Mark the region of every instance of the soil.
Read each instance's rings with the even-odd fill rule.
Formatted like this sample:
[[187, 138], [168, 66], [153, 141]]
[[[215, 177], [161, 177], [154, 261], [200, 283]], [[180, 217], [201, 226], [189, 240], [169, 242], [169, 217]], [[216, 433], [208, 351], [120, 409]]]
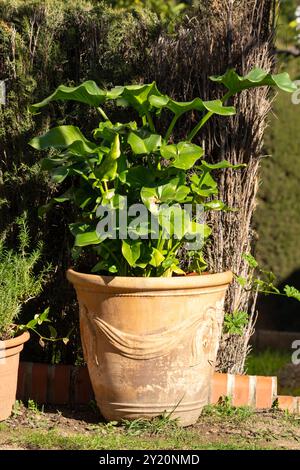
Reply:
[[0, 450], [21, 449], [25, 450], [49, 448], [58, 449], [177, 449], [300, 449], [300, 417], [292, 415], [276, 410], [252, 411], [245, 408], [230, 408], [210, 407], [200, 418], [196, 425], [185, 428], [179, 428], [171, 421], [167, 422], [161, 421], [151, 426], [145, 425], [140, 422], [118, 426], [114, 423], [104, 423], [96, 410], [95, 406], [73, 410], [67, 408], [40, 410], [31, 404], [31, 409], [26, 408], [22, 405], [18, 405], [10, 418], [0, 425]]

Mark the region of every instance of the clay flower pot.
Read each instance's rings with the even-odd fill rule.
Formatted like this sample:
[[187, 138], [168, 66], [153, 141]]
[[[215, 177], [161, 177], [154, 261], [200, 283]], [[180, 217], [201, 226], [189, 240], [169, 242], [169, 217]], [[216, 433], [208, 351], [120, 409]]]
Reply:
[[161, 414], [165, 411], [172, 414], [183, 425], [189, 425], [196, 422], [204, 405], [208, 403], [210, 388], [224, 315], [223, 307], [226, 290], [232, 279], [232, 272], [226, 272], [217, 274], [182, 277], [161, 278], [133, 277], [114, 277], [83, 274], [68, 269], [67, 277], [73, 284], [76, 290], [80, 308], [80, 322], [82, 345], [97, 403], [103, 416], [108, 420], [135, 419], [141, 417], [153, 417]]
[[8, 418], [11, 413], [13, 405], [16, 399], [17, 382], [20, 352], [22, 351], [24, 343], [28, 340], [30, 336], [28, 332], [24, 332], [23, 334], [14, 338], [4, 341], [0, 341], [0, 421]]

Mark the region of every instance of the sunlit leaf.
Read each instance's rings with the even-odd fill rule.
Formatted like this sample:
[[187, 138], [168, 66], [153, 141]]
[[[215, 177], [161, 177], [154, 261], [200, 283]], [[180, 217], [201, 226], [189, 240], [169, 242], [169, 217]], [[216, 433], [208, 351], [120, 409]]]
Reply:
[[87, 81], [76, 87], [61, 85], [51, 95], [40, 102], [30, 106], [30, 111], [34, 113], [38, 111], [41, 108], [47, 105], [52, 101], [75, 101], [87, 104], [93, 106], [98, 106], [104, 102], [106, 97], [106, 92], [100, 89], [97, 84], [93, 81]]
[[163, 158], [167, 159], [171, 161], [171, 165], [177, 168], [185, 170], [192, 168], [196, 161], [202, 157], [204, 153], [203, 149], [199, 146], [191, 143], [185, 142], [181, 142], [177, 144], [167, 145], [161, 146], [160, 152]]
[[151, 135], [144, 138], [141, 137], [137, 134], [133, 132], [129, 133], [128, 142], [133, 152], [134, 153], [138, 155], [141, 154], [149, 154], [155, 151], [161, 146], [162, 140], [161, 136], [156, 134], [151, 134]]
[[222, 84], [229, 90], [232, 95], [246, 89], [263, 86], [275, 86], [284, 91], [291, 93], [297, 91], [297, 87], [290, 78], [288, 73], [286, 72], [278, 74], [271, 74], [259, 68], [255, 68], [243, 77], [243, 76], [238, 75], [234, 69], [229, 69], [224, 75], [218, 76], [214, 76], [210, 77], [211, 80]]
[[44, 150], [48, 148], [67, 149], [71, 154], [84, 156], [95, 153], [97, 148], [97, 145], [89, 141], [82, 133], [78, 127], [68, 125], [56, 127], [51, 129], [43, 135], [38, 137], [33, 138], [29, 143], [32, 147], [38, 150]]
[[141, 253], [141, 246], [142, 242], [138, 240], [122, 240], [122, 253], [124, 257], [130, 266], [134, 266], [136, 262], [139, 258]]

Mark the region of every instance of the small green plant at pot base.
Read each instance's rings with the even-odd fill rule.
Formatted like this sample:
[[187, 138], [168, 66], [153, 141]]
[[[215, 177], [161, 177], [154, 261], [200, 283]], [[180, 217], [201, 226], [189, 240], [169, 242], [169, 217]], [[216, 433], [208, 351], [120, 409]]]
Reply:
[[244, 421], [248, 419], [253, 415], [254, 411], [251, 407], [246, 406], [242, 406], [238, 407], [232, 405], [232, 398], [228, 396], [221, 396], [216, 405], [208, 405], [204, 408], [203, 413], [204, 415], [221, 418], [227, 417], [231, 418], [236, 421]]
[[[52, 341], [63, 338], [57, 338], [56, 330], [49, 324], [49, 329], [50, 337], [44, 337], [37, 329], [39, 325], [51, 322], [48, 318], [49, 309], [47, 309], [40, 314], [36, 314], [27, 324], [18, 324], [18, 319], [23, 305], [27, 302], [40, 294], [51, 267], [47, 266], [42, 269], [37, 274], [35, 271], [37, 265], [40, 260], [42, 252], [42, 245], [38, 244], [33, 250], [29, 251], [30, 241], [26, 218], [26, 213], [16, 221], [19, 231], [19, 247], [15, 250], [6, 248], [5, 243], [5, 233], [0, 241], [0, 340], [6, 340], [19, 335], [25, 331], [30, 330], [37, 334], [40, 338], [41, 346], [46, 339]], [[67, 341], [67, 337], [63, 340]]]
[[[210, 79], [227, 89], [222, 99], [207, 101], [196, 98], [189, 102], [177, 102], [157, 89], [156, 84], [120, 86], [107, 91], [99, 88], [95, 82], [89, 81], [75, 87], [60, 86], [52, 95], [31, 107], [31, 112], [36, 112], [52, 101], [77, 101], [97, 108], [101, 119], [99, 126], [93, 131], [93, 140], [87, 139], [78, 127], [67, 125], [52, 128], [45, 134], [31, 140], [30, 145], [37, 150], [52, 149], [52, 155], [42, 160], [42, 169], [50, 172], [54, 182], [59, 184], [66, 180], [70, 182], [68, 189], [41, 210], [41, 214], [53, 204], [71, 201], [78, 209], [79, 217], [70, 227], [75, 239], [74, 255], [79, 256], [82, 250], [93, 251], [96, 263], [88, 269], [94, 273], [124, 276], [171, 276], [175, 274], [185, 274], [180, 267], [180, 254], [183, 247], [189, 246], [189, 270], [199, 273], [208, 268], [202, 254], [204, 244], [209, 237], [211, 230], [205, 222], [205, 212], [213, 210], [233, 210], [217, 199], [218, 187], [212, 173], [229, 168], [240, 169], [245, 165], [232, 165], [225, 160], [212, 165], [205, 160], [203, 148], [191, 142], [213, 115], [232, 116], [237, 111], [227, 103], [233, 95], [247, 89], [262, 86], [275, 86], [290, 93], [297, 89], [286, 73], [273, 75], [256, 68], [243, 78], [233, 70], [228, 70], [224, 75]], [[172, 136], [173, 130], [181, 117], [189, 111], [199, 116], [198, 121], [185, 140], [174, 143]], [[111, 102], [117, 106], [132, 108], [136, 119], [128, 122], [112, 122], [102, 106]], [[146, 217], [137, 217], [137, 203], [146, 209]], [[162, 131], [162, 114], [170, 116], [169, 125]], [[122, 215], [128, 206], [128, 217], [124, 227]], [[111, 219], [106, 215], [109, 211]], [[202, 212], [198, 212], [200, 205]]]
[[133, 420], [123, 420], [122, 424], [128, 434], [133, 435], [139, 435], [143, 433], [147, 433], [151, 435], [157, 435], [165, 433], [170, 430], [173, 433], [177, 433], [180, 429], [178, 425], [178, 421], [171, 416], [170, 413], [165, 413], [162, 415], [148, 420], [146, 419], [140, 418]]

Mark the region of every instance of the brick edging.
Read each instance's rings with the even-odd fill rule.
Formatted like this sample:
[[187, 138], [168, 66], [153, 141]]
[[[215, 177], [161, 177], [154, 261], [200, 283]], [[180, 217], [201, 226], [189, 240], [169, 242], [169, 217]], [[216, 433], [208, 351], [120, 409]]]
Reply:
[[86, 404], [93, 400], [94, 396], [87, 368], [83, 366], [57, 365], [51, 365], [40, 363], [24, 362], [20, 362], [18, 377], [17, 399], [24, 401], [31, 399], [41, 404], [58, 405], [64, 405], [69, 404], [73, 405]]
[[[94, 395], [86, 366], [55, 365], [27, 362], [21, 362], [19, 369], [17, 399], [24, 401], [31, 399], [40, 404], [57, 405], [72, 405], [87, 404], [94, 399]], [[281, 396], [277, 396], [277, 377], [252, 376], [215, 373], [213, 377], [210, 398], [210, 403], [213, 404], [217, 403], [220, 397], [227, 396], [231, 397], [233, 406], [250, 406], [257, 409], [266, 409], [271, 408], [276, 398], [279, 409], [285, 409], [291, 412], [300, 412], [300, 397]]]

